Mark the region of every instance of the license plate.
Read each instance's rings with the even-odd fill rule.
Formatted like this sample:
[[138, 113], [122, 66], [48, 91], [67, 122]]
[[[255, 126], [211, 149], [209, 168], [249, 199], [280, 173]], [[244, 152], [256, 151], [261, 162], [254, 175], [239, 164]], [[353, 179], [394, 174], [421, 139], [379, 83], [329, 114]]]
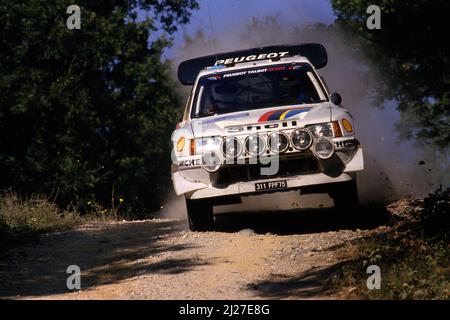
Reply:
[[283, 189], [287, 188], [287, 182], [286, 180], [282, 180], [280, 181], [276, 181], [259, 183], [255, 183], [255, 190], [258, 191], [272, 190]]

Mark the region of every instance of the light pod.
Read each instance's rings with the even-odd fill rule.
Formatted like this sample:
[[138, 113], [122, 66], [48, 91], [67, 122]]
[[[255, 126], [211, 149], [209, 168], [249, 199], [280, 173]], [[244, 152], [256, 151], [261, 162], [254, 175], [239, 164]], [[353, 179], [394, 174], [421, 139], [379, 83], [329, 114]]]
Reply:
[[291, 143], [294, 148], [300, 151], [304, 151], [310, 148], [313, 142], [313, 137], [310, 131], [306, 129], [299, 129], [292, 132], [291, 137]]
[[282, 153], [286, 151], [289, 147], [289, 140], [286, 134], [281, 132], [275, 132], [271, 134], [270, 134], [268, 138], [268, 142], [269, 148], [272, 152], [277, 153]]
[[314, 144], [312, 148], [313, 154], [319, 159], [324, 160], [328, 159], [332, 157], [335, 151], [335, 147], [333, 141], [327, 138], [321, 137]]

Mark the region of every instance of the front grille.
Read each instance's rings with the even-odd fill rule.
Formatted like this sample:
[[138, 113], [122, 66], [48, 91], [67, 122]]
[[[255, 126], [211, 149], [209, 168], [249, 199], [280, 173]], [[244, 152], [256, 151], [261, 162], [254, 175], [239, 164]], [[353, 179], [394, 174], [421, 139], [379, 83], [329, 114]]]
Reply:
[[225, 187], [231, 184], [241, 182], [247, 182], [249, 181], [269, 179], [299, 175], [311, 174], [320, 172], [319, 167], [318, 160], [311, 156], [311, 157], [280, 159], [278, 172], [274, 175], [261, 175], [261, 168], [264, 167], [268, 168], [269, 166], [258, 164], [238, 165], [226, 167], [223, 168], [217, 173], [213, 183], [215, 187]]

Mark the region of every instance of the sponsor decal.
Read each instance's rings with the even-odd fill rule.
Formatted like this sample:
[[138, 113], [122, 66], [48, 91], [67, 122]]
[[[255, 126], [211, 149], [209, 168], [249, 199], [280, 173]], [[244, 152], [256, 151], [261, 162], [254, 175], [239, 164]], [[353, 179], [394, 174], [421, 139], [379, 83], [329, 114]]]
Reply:
[[208, 80], [213, 81], [221, 79], [221, 76], [219, 75], [216, 76], [210, 77], [209, 76]]
[[354, 139], [353, 138], [346, 140], [336, 141], [335, 144], [336, 148], [340, 148], [339, 149], [351, 146], [352, 147], [356, 146], [357, 145], [357, 141]]
[[223, 60], [217, 60], [215, 64], [215, 66], [222, 65], [228, 65], [237, 63], [241, 63], [254, 61], [272, 59], [276, 59], [285, 57], [289, 56], [289, 51], [285, 51], [283, 52], [279, 52], [265, 53], [257, 55], [252, 55], [237, 57], [227, 59]]
[[190, 160], [180, 160], [178, 164], [179, 164], [179, 166], [183, 168], [196, 167], [201, 166], [201, 159], [192, 159]]
[[353, 127], [350, 121], [346, 119], [343, 119], [342, 122], [342, 124], [345, 129], [348, 133], [352, 133], [353, 131]]
[[224, 73], [223, 78], [229, 78], [234, 77], [243, 76], [248, 74], [248, 71], [243, 71], [239, 72], [225, 74]]
[[[280, 67], [264, 68], [259, 69], [242, 71], [231, 73], [224, 74], [222, 77], [225, 79], [225, 78], [229, 78], [241, 76], [256, 74], [269, 72], [273, 72], [287, 70], [288, 68], [284, 66]], [[215, 76], [217, 77], [208, 78], [208, 80], [215, 80], [220, 79], [220, 76]]]
[[202, 121], [202, 125], [208, 124], [225, 121], [232, 120], [241, 119], [239, 118], [249, 117], [250, 114], [248, 113], [242, 113], [244, 114], [230, 115], [221, 117], [213, 119]]
[[178, 140], [177, 145], [177, 150], [178, 152], [182, 152], [184, 148], [186, 140], [185, 137], [182, 137]]
[[287, 109], [271, 111], [266, 113], [259, 118], [258, 122], [263, 122], [279, 120], [283, 120], [290, 119], [296, 117], [301, 118], [301, 115], [305, 116], [307, 112], [308, 112], [313, 108], [297, 108], [295, 109]]

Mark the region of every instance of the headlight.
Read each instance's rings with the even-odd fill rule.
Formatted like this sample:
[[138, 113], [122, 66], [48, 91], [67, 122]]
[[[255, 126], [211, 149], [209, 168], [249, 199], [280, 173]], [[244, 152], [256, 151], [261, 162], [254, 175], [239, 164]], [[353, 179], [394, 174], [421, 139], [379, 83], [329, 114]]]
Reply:
[[307, 150], [312, 145], [313, 139], [312, 135], [310, 131], [306, 129], [299, 129], [294, 131], [291, 135], [291, 143], [294, 148], [301, 151]]
[[195, 140], [195, 154], [203, 154], [207, 152], [214, 151], [219, 151], [222, 142], [222, 138], [218, 137], [207, 137], [205, 138], [199, 138]]
[[323, 137], [320, 137], [313, 146], [312, 149], [314, 155], [318, 158], [323, 160], [331, 158], [334, 153], [335, 150], [333, 141]]
[[321, 123], [323, 124], [318, 124], [306, 126], [306, 129], [310, 130], [313, 135], [317, 137], [331, 137], [335, 136], [333, 134], [332, 124], [330, 123]]
[[207, 137], [195, 139], [193, 146], [191, 146], [191, 154], [202, 155], [202, 168], [208, 172], [216, 172], [221, 168], [222, 164], [222, 160], [220, 156], [220, 150], [222, 141], [222, 137]]
[[273, 133], [269, 136], [268, 141], [269, 147], [272, 152], [278, 153], [282, 153], [286, 151], [289, 147], [289, 140], [285, 133], [281, 133], [276, 132], [274, 133]]
[[332, 121], [334, 122], [325, 123], [310, 125], [306, 126], [306, 129], [310, 130], [312, 134], [316, 137], [343, 137], [342, 132], [338, 121]]
[[222, 152], [224, 156], [228, 159], [238, 158], [242, 153], [243, 149], [242, 143], [236, 138], [227, 138], [223, 141], [222, 148]]
[[266, 151], [266, 147], [265, 142], [262, 138], [256, 135], [252, 135], [252, 136], [247, 137], [245, 141], [245, 148], [248, 154], [252, 156], [256, 156], [261, 155]]

